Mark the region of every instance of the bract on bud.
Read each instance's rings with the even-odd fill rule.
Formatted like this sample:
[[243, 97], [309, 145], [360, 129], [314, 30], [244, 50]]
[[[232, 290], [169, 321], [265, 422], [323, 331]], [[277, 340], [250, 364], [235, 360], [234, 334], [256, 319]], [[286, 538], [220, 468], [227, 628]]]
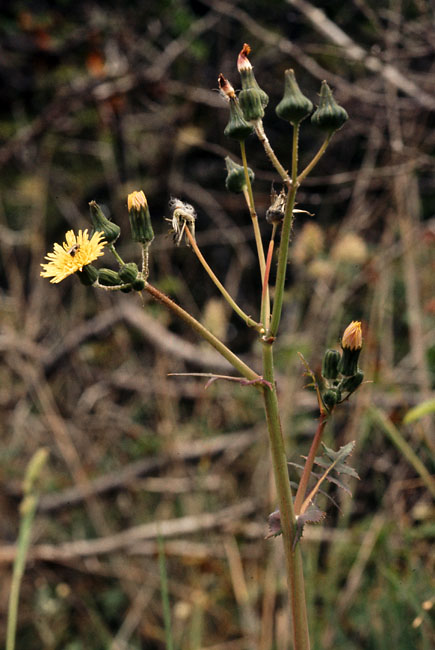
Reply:
[[248, 121], [256, 121], [264, 116], [264, 108], [267, 106], [269, 99], [268, 95], [260, 88], [255, 78], [252, 66], [247, 56], [250, 51], [250, 46], [245, 43], [238, 57], [237, 66], [241, 77], [242, 89], [239, 95], [239, 101], [244, 117]]
[[134, 191], [128, 195], [127, 201], [132, 237], [134, 241], [146, 244], [151, 243], [154, 238], [154, 234], [151, 222], [150, 214], [147, 201], [143, 191]]
[[123, 265], [120, 269], [118, 273], [120, 278], [123, 283], [129, 283], [134, 282], [137, 277], [138, 273], [138, 268], [136, 264], [132, 262], [133, 263], [128, 263]]
[[98, 280], [101, 285], [106, 286], [114, 286], [121, 285], [122, 283], [121, 279], [118, 273], [110, 269], [105, 268], [101, 268], [98, 272]]
[[[227, 189], [232, 192], [237, 193], [243, 192], [243, 190], [247, 187], [244, 167], [236, 163], [228, 155], [225, 159], [226, 168], [228, 172], [225, 183]], [[253, 183], [255, 176], [253, 170], [248, 167], [248, 174], [251, 184]]]
[[77, 271], [76, 274], [82, 284], [86, 286], [91, 286], [97, 281], [98, 277], [98, 269], [91, 264], [83, 266], [82, 271]]
[[99, 231], [102, 232], [107, 243], [112, 244], [117, 240], [120, 234], [120, 227], [108, 219], [104, 214], [100, 207], [95, 201], [91, 201], [89, 204], [90, 209], [91, 221], [95, 231]]
[[311, 122], [322, 130], [331, 134], [341, 128], [348, 119], [348, 115], [345, 109], [339, 105], [334, 98], [331, 90], [326, 81], [323, 81], [321, 85], [319, 106], [311, 117]]
[[362, 347], [362, 335], [361, 322], [357, 321], [352, 321], [343, 334], [341, 344], [343, 352], [339, 367], [339, 371], [346, 376], [352, 376], [356, 374], [358, 370], [358, 360]]
[[355, 374], [355, 375], [344, 378], [340, 384], [341, 390], [350, 392], [351, 393], [355, 391], [360, 385], [363, 381], [364, 377], [364, 373], [359, 369]]
[[304, 96], [299, 87], [296, 80], [293, 69], [285, 70], [285, 86], [283, 98], [276, 108], [276, 113], [280, 118], [290, 122], [294, 125], [298, 124], [312, 112], [313, 108], [313, 104], [308, 98]]
[[338, 368], [341, 357], [339, 350], [328, 349], [325, 353], [323, 359], [322, 366], [322, 370], [321, 375], [326, 379], [336, 379], [338, 375]]

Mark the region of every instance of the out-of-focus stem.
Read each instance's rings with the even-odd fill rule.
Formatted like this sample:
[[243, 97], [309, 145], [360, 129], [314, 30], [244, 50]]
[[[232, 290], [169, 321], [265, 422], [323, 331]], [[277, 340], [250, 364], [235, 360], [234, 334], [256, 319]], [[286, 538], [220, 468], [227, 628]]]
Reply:
[[255, 321], [244, 312], [234, 300], [219, 280], [205, 259], [200, 250], [195, 239], [191, 233], [189, 228], [185, 228], [185, 232], [191, 246], [203, 267], [213, 282], [222, 294], [225, 299], [232, 308], [245, 322], [248, 326], [256, 329], [260, 334], [264, 334], [264, 328], [262, 324]]

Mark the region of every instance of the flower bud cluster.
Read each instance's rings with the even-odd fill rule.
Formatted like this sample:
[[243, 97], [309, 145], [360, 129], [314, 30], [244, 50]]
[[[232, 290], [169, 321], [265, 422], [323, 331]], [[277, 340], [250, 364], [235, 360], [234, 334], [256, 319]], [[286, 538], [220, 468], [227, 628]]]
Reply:
[[357, 321], [352, 321], [343, 334], [341, 342], [341, 352], [334, 349], [328, 349], [324, 354], [321, 373], [324, 380], [324, 389], [322, 393], [322, 399], [328, 411], [332, 411], [336, 405], [341, 402], [358, 388], [364, 379], [364, 374], [358, 367], [358, 360], [362, 347], [363, 340], [362, 335], [361, 322]]

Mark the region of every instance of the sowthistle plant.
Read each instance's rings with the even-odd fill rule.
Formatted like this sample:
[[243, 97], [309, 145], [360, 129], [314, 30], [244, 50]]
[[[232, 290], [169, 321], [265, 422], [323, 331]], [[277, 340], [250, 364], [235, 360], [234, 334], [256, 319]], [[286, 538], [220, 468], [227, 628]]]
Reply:
[[[89, 204], [93, 233], [90, 238], [87, 230], [66, 233], [64, 245], [55, 244], [53, 253], [48, 253], [41, 275], [56, 284], [74, 273], [83, 284], [108, 291], [137, 292], [150, 295], [196, 331], [233, 366], [238, 377], [209, 374], [210, 381], [223, 378], [251, 385], [264, 401], [278, 504], [278, 509], [269, 516], [269, 538], [282, 533], [293, 627], [294, 650], [308, 650], [310, 646], [300, 541], [304, 525], [321, 521], [325, 513], [316, 505], [316, 497], [326, 479], [347, 490], [337, 477], [341, 474], [358, 476], [346, 463], [353, 447], [353, 442], [336, 451], [323, 446], [323, 455], [317, 456], [325, 427], [334, 410], [358, 388], [364, 379], [357, 360], [362, 347], [361, 323], [355, 320], [345, 329], [341, 342], [341, 350], [331, 349], [324, 353], [321, 377], [317, 378], [303, 358], [302, 362], [316, 392], [320, 416], [316, 432], [303, 466], [298, 466], [302, 473], [294, 497], [289, 477], [288, 458], [281, 426], [278, 396], [274, 371], [274, 346], [280, 325], [291, 235], [295, 214], [304, 211], [295, 209], [297, 190], [323, 155], [332, 137], [348, 119], [345, 109], [338, 105], [327, 83], [322, 81], [319, 104], [313, 113], [313, 103], [300, 90], [293, 70], [286, 70], [284, 96], [275, 109], [278, 117], [288, 122], [292, 130], [290, 173], [281, 164], [270, 144], [263, 126], [263, 119], [269, 98], [257, 83], [249, 57], [250, 47], [245, 43], [238, 57], [237, 63], [242, 89], [238, 94], [221, 73], [218, 79], [220, 93], [229, 106], [229, 119], [224, 134], [239, 143], [242, 165], [227, 157], [225, 161], [227, 171], [226, 186], [229, 191], [243, 194], [252, 222], [261, 280], [259, 312], [257, 320], [246, 313], [217, 278], [198, 246], [195, 236], [196, 211], [193, 206], [175, 198], [170, 200], [172, 230], [176, 246], [187, 243], [223, 297], [246, 325], [256, 331], [262, 347], [262, 373], [255, 371], [188, 312], [152, 284], [149, 277], [149, 256], [154, 235], [148, 203], [143, 191], [131, 192], [127, 200], [132, 239], [141, 246], [141, 268], [134, 262], [125, 262], [115, 248], [121, 229], [106, 217], [94, 200]], [[270, 226], [267, 252], [264, 247], [253, 192], [254, 172], [248, 167], [245, 143], [255, 133], [283, 185], [279, 193], [273, 191], [265, 222]], [[298, 167], [299, 135], [301, 124], [311, 114], [311, 122], [325, 135], [321, 145], [309, 164], [301, 171]], [[118, 269], [96, 268], [93, 264], [103, 253], [108, 248], [118, 263]], [[272, 281], [271, 273], [275, 244], [279, 239], [276, 276]]]

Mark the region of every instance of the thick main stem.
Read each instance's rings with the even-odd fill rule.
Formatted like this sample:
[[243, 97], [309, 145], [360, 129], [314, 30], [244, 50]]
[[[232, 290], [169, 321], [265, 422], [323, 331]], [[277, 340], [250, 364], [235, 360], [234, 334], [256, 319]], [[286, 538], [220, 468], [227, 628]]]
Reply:
[[302, 559], [299, 545], [293, 550], [295, 530], [295, 517], [287, 465], [287, 459], [279, 415], [279, 409], [274, 374], [272, 344], [265, 342], [263, 346], [263, 366], [264, 378], [273, 386], [272, 390], [265, 385], [263, 391], [268, 428], [273, 468], [279, 506], [286, 564], [286, 569], [292, 615], [294, 650], [310, 650], [310, 646], [305, 595]]

